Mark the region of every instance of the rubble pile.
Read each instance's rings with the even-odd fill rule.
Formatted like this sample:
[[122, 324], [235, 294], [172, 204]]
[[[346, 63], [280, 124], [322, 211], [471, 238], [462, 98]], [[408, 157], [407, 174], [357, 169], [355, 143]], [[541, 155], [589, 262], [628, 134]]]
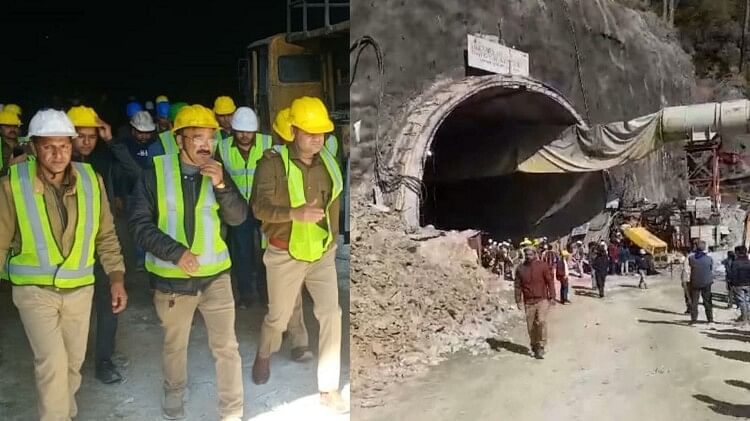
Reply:
[[405, 230], [398, 213], [359, 201], [352, 201], [351, 307], [351, 349], [352, 391], [360, 406], [376, 406], [383, 403], [379, 398], [385, 385], [396, 380], [412, 376], [445, 359], [452, 353], [463, 350], [476, 354], [491, 351], [486, 339], [502, 336], [504, 323], [510, 323], [520, 312], [513, 313], [512, 285], [479, 266], [476, 253], [466, 244], [471, 232], [443, 232], [430, 228], [410, 233]]

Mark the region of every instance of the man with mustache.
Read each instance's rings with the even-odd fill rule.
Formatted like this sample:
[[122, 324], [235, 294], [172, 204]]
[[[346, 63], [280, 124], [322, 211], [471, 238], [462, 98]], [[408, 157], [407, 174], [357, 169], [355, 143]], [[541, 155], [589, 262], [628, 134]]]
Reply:
[[231, 263], [224, 237], [225, 225], [238, 226], [246, 219], [248, 206], [232, 180], [219, 163], [211, 158], [218, 123], [210, 110], [198, 104], [182, 108], [175, 118], [173, 131], [180, 153], [153, 157], [154, 168], [145, 172], [134, 191], [130, 223], [134, 239], [146, 252], [146, 266], [154, 292], [154, 304], [164, 332], [162, 359], [164, 382], [163, 416], [167, 419], [181, 419], [185, 417], [183, 400], [187, 381], [187, 350], [192, 322], [196, 308], [201, 312], [208, 332], [209, 346], [216, 361], [216, 380], [220, 413], [222, 421], [241, 420], [243, 413], [243, 391], [241, 362], [235, 331], [235, 308], [229, 272]]
[[3, 266], [13, 286], [13, 301], [17, 308], [33, 353], [38, 397], [38, 408], [41, 421], [70, 420], [77, 415], [75, 396], [81, 383], [80, 369], [85, 357], [95, 279], [94, 270], [96, 255], [110, 280], [111, 311], [117, 315], [127, 307], [127, 296], [124, 286], [124, 264], [110, 211], [104, 183], [89, 164], [71, 162], [72, 140], [77, 134], [72, 123], [63, 111], [48, 109], [37, 112], [30, 122], [31, 149], [37, 159], [18, 163], [10, 168], [9, 175], [0, 179], [0, 261], [8, 263]]

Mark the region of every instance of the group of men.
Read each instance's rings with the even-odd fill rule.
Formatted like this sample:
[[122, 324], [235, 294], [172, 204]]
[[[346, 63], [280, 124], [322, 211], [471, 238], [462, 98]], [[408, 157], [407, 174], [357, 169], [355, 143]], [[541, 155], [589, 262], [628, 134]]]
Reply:
[[[220, 419], [237, 421], [243, 416], [244, 400], [241, 360], [234, 327], [236, 302], [246, 305], [255, 299], [268, 303], [252, 370], [253, 383], [265, 384], [270, 376], [271, 356], [280, 349], [283, 332], [289, 331], [294, 360], [305, 361], [312, 357], [302, 315], [301, 287], [308, 288], [320, 326], [317, 373], [321, 404], [337, 413], [348, 412], [348, 404], [340, 395], [341, 316], [335, 260], [343, 176], [331, 144], [338, 146], [327, 109], [319, 98], [299, 97], [275, 117], [272, 134], [260, 134], [256, 115], [250, 107], [236, 107], [230, 97], [218, 97], [212, 110], [200, 105], [164, 106], [165, 98], [159, 97], [156, 108], [158, 125], [149, 112], [129, 103], [130, 131], [134, 144], [113, 140], [111, 127], [90, 108], [81, 105], [66, 111], [46, 109], [37, 112], [29, 122], [28, 141], [17, 148], [20, 118], [9, 118], [7, 106], [0, 113], [4, 176], [0, 180], [0, 261], [5, 262], [0, 275], [12, 284], [12, 295], [34, 355], [39, 417], [43, 421], [70, 420], [78, 414], [75, 397], [81, 382], [80, 370], [86, 350], [92, 301], [97, 303], [97, 378], [106, 383], [116, 383], [123, 378], [111, 362], [118, 314], [126, 309], [125, 266], [111, 208], [126, 206], [130, 232], [142, 254], [164, 336], [162, 356], [163, 379], [162, 414], [167, 419], [185, 419], [184, 401], [187, 382], [187, 347], [195, 310], [202, 313], [215, 362]], [[126, 205], [119, 204], [116, 197], [118, 165], [134, 178]], [[235, 299], [232, 284], [233, 277], [241, 296]]]

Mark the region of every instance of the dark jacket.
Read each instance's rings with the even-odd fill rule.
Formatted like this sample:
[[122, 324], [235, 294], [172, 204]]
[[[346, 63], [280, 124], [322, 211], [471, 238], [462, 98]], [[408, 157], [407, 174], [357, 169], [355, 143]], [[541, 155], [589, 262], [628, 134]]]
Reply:
[[[187, 248], [159, 229], [157, 225], [158, 220], [155, 170], [152, 168], [144, 172], [142, 177], [136, 184], [131, 200], [130, 228], [134, 239], [139, 246], [161, 259], [176, 264]], [[213, 189], [219, 206], [219, 216], [222, 222], [221, 232], [222, 238], [226, 237], [226, 224], [234, 226], [239, 225], [246, 220], [249, 206], [237, 189], [226, 171], [224, 177], [225, 189]], [[192, 244], [195, 224], [194, 212], [186, 211], [194, 209], [199, 195], [202, 178], [195, 167], [181, 164], [181, 180], [184, 204], [184, 223], [188, 244]], [[149, 273], [152, 286], [160, 291], [194, 295], [222, 274], [207, 277], [194, 277], [186, 279], [177, 279], [165, 278]]]
[[520, 303], [522, 298], [524, 303], [529, 304], [533, 304], [543, 300], [555, 300], [555, 292], [554, 281], [551, 270], [548, 264], [540, 260], [533, 260], [533, 261], [519, 265], [516, 271], [515, 282], [515, 292], [516, 302]]
[[604, 274], [608, 273], [610, 264], [610, 260], [606, 253], [598, 253], [594, 259], [592, 265], [593, 269], [599, 272]]
[[140, 169], [130, 156], [126, 147], [113, 141], [107, 142], [99, 140], [94, 149], [88, 157], [83, 157], [73, 154], [72, 160], [78, 162], [83, 162], [91, 164], [93, 168], [102, 178], [106, 189], [110, 207], [114, 206], [114, 196], [116, 196], [115, 181], [115, 164], [119, 162], [119, 165], [130, 173], [130, 177], [137, 179], [140, 175]]
[[738, 257], [732, 262], [731, 266], [729, 279], [732, 286], [750, 286], [750, 261], [746, 255], [742, 257]]
[[702, 254], [700, 258], [696, 258], [696, 254], [691, 254], [688, 258], [690, 269], [690, 283], [692, 288], [704, 288], [710, 286], [713, 282], [713, 260], [708, 254]]

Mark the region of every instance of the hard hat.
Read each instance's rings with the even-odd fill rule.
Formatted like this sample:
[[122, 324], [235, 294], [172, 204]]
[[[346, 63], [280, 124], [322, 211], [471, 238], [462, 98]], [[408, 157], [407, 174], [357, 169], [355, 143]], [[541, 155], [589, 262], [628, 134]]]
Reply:
[[291, 125], [299, 128], [311, 134], [318, 134], [332, 132], [334, 128], [333, 122], [330, 119], [326, 108], [322, 101], [318, 98], [305, 96], [294, 100], [290, 108], [290, 115], [289, 120]]
[[176, 117], [176, 116], [182, 108], [188, 105], [187, 103], [183, 102], [176, 102], [178, 103], [171, 104], [169, 110], [168, 116], [170, 121], [174, 122]]
[[11, 111], [3, 110], [0, 113], [0, 125], [8, 125], [21, 126], [21, 121], [18, 115]]
[[256, 132], [258, 129], [258, 123], [256, 114], [251, 108], [247, 107], [238, 107], [232, 117], [231, 124], [232, 129], [240, 131], [252, 132]]
[[132, 117], [130, 121], [130, 125], [139, 131], [144, 132], [151, 132], [156, 130], [156, 127], [154, 123], [153, 119], [148, 111], [139, 111]]
[[214, 103], [213, 112], [218, 115], [225, 115], [234, 113], [237, 107], [236, 107], [234, 102], [231, 97], [225, 96], [220, 96], [216, 98]]
[[154, 111], [154, 103], [151, 101], [146, 101], [144, 106], [146, 110], [152, 111], [153, 109]]
[[163, 118], [167, 118], [169, 116], [170, 106], [169, 102], [163, 101], [161, 102], [157, 102], [156, 105], [156, 113], [157, 117]]
[[157, 96], [155, 101], [157, 105], [158, 104], [164, 102], [169, 102], [168, 97], [164, 95], [160, 95], [158, 96]]
[[73, 137], [78, 136], [73, 123], [63, 111], [52, 109], [45, 109], [37, 112], [30, 121], [29, 128], [29, 136], [43, 137], [56, 136], [66, 136]]
[[94, 109], [89, 107], [83, 106], [76, 106], [68, 109], [67, 115], [73, 123], [75, 127], [98, 127], [99, 125], [96, 120], [98, 116]]
[[182, 128], [191, 127], [197, 127], [217, 129], [219, 127], [218, 123], [211, 110], [199, 104], [195, 104], [193, 105], [188, 105], [182, 108], [175, 117], [174, 126], [171, 133], [174, 133]]
[[7, 104], [3, 107], [3, 111], [6, 111], [11, 112], [19, 116], [19, 118], [22, 114], [22, 110], [20, 106], [16, 104]]
[[285, 108], [278, 112], [272, 125], [273, 130], [284, 140], [288, 142], [293, 141], [293, 135], [290, 124], [289, 119], [290, 108]]
[[132, 101], [127, 104], [126, 109], [126, 113], [128, 118], [130, 118], [136, 113], [143, 110], [143, 106], [138, 102], [134, 101]]

